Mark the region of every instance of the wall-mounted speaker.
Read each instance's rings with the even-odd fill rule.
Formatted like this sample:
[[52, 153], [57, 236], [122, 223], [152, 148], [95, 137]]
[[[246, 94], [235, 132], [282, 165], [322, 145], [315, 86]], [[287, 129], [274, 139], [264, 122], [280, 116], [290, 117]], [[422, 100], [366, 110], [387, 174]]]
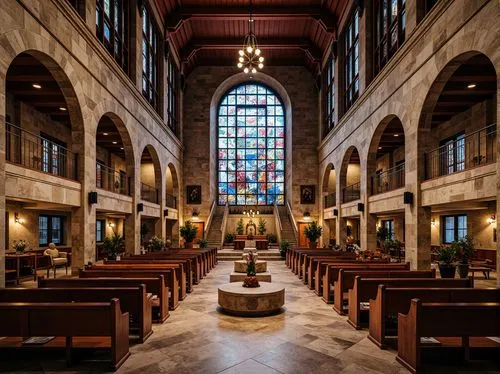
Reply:
[[88, 195], [88, 202], [90, 205], [95, 204], [98, 202], [98, 197], [97, 192], [89, 192]]
[[165, 217], [169, 216], [168, 215], [168, 209], [165, 209], [164, 212], [163, 211]]
[[413, 193], [411, 192], [404, 192], [404, 197], [403, 195], [404, 203], [405, 204], [413, 204]]
[[143, 212], [144, 208], [144, 207], [143, 203], [138, 203], [137, 206], [137, 212]]
[[339, 213], [338, 215], [338, 209], [334, 209], [333, 211], [333, 215], [337, 217], [338, 217]]
[[359, 203], [358, 202], [357, 207], [358, 212], [363, 212], [364, 210], [364, 205], [363, 203]]

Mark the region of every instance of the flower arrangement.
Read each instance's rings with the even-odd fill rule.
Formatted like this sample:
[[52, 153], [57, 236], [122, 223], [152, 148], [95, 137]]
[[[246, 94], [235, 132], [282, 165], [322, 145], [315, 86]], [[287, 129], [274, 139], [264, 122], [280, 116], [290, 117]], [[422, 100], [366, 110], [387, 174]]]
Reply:
[[165, 242], [163, 238], [161, 237], [153, 236], [149, 241], [147, 247], [148, 251], [153, 252], [158, 252], [163, 250], [165, 246]]
[[28, 247], [29, 243], [25, 240], [19, 240], [13, 242], [13, 250], [14, 248], [17, 253], [23, 253]]
[[243, 285], [243, 287], [253, 288], [260, 287], [258, 280], [256, 276], [255, 259], [254, 253], [251, 250], [248, 254], [247, 261], [247, 275], [244, 280]]

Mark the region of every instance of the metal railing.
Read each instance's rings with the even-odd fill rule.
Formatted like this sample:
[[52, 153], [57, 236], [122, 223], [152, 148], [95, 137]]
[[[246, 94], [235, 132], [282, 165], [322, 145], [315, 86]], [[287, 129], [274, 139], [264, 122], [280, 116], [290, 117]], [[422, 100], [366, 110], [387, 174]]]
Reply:
[[227, 223], [229, 214], [229, 204], [226, 202], [225, 206], [224, 204], [224, 209], [222, 222], [220, 230], [221, 232], [221, 240], [220, 247], [218, 248], [222, 249], [224, 244], [225, 236], [227, 227]]
[[43, 172], [53, 175], [74, 180], [78, 180], [78, 169], [77, 165], [78, 155], [70, 151], [60, 144], [25, 130], [18, 126], [7, 122], [6, 125], [6, 161], [20, 165], [26, 168]]
[[165, 200], [166, 207], [170, 208], [177, 209], [177, 198], [174, 196], [167, 193], [166, 196], [166, 202]]
[[130, 179], [125, 172], [116, 170], [105, 165], [101, 163], [97, 162], [96, 165], [96, 187], [112, 192], [124, 195], [130, 196]]
[[158, 189], [152, 186], [145, 184], [141, 182], [141, 199], [153, 203], [158, 204]]
[[334, 192], [324, 196], [324, 208], [330, 208], [336, 206], [336, 193]]
[[497, 137], [496, 134], [496, 123], [488, 126], [469, 134], [451, 141], [425, 154], [425, 173], [426, 179], [430, 179], [451, 174], [490, 163], [495, 162], [496, 158]]
[[341, 202], [345, 203], [360, 199], [360, 182], [344, 187], [342, 193], [343, 191], [343, 201]]
[[403, 187], [405, 184], [405, 165], [406, 164], [402, 163], [379, 174], [376, 174], [371, 177], [372, 182], [371, 189], [371, 194], [374, 195], [394, 190]]
[[275, 224], [277, 241], [279, 243], [281, 243], [282, 238], [281, 234], [283, 229], [279, 212], [278, 206], [276, 202], [275, 202], [273, 206], [273, 212]]

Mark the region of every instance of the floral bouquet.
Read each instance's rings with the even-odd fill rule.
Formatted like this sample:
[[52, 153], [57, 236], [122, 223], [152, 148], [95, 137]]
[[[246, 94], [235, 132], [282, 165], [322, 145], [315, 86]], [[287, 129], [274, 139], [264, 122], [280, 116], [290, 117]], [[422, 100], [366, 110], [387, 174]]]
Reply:
[[28, 242], [25, 240], [21, 240], [17, 241], [14, 241], [13, 244], [13, 249], [15, 249], [16, 253], [23, 253], [28, 247]]
[[254, 253], [251, 250], [248, 254], [247, 261], [247, 275], [244, 280], [243, 285], [243, 287], [254, 288], [258, 287], [260, 286], [256, 276], [255, 259]]

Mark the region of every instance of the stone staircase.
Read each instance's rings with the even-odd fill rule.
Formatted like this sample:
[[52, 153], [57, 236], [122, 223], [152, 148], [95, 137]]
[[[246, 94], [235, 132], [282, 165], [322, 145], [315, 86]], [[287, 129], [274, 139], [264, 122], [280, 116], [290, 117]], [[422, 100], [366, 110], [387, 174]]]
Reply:
[[290, 243], [290, 247], [295, 247], [297, 244], [297, 240], [295, 236], [295, 233], [293, 229], [292, 223], [289, 218], [287, 213], [287, 209], [286, 206], [282, 206], [278, 207], [278, 209], [279, 214], [282, 228], [281, 236], [282, 240], [286, 240]]
[[212, 219], [207, 237], [208, 243], [208, 247], [211, 248], [215, 247], [219, 248], [221, 244], [222, 238], [221, 227], [223, 219], [224, 211], [224, 207], [216, 207]]

